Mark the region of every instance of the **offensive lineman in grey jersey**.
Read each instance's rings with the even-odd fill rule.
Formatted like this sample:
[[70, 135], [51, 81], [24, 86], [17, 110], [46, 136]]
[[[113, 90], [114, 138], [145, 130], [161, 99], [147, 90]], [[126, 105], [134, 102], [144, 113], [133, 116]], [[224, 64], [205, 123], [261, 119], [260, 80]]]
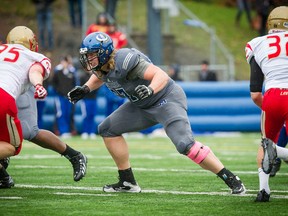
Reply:
[[117, 166], [119, 175], [119, 182], [103, 186], [104, 192], [141, 192], [141, 188], [137, 183], [134, 177], [129, 160], [129, 154], [127, 144], [122, 135], [123, 133], [139, 131], [159, 123], [163, 125], [168, 136], [174, 144], [178, 152], [188, 157], [203, 168], [211, 171], [221, 178], [231, 189], [232, 194], [243, 194], [246, 190], [240, 179], [227, 169], [223, 165], [208, 146], [205, 146], [199, 142], [194, 140], [187, 114], [187, 107], [185, 94], [181, 87], [174, 82], [166, 73], [156, 66], [152, 64], [148, 57], [147, 57], [138, 50], [125, 48], [118, 51], [114, 50], [112, 39], [106, 34], [101, 32], [96, 32], [88, 35], [82, 42], [80, 50], [80, 61], [85, 70], [92, 70], [94, 74], [90, 78], [84, 86], [77, 86], [68, 93], [69, 100], [74, 103], [83, 98], [87, 94], [105, 84], [112, 92], [121, 97], [125, 97], [130, 100], [125, 103], [104, 120], [98, 127], [99, 134], [103, 137], [104, 142], [109, 152], [113, 158]]

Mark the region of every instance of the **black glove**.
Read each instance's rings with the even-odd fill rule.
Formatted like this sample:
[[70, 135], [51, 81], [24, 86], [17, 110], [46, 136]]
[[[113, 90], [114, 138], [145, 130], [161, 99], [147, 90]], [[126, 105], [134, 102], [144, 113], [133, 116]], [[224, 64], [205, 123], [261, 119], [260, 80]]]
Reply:
[[147, 98], [153, 95], [154, 92], [152, 88], [149, 85], [148, 87], [144, 85], [138, 85], [135, 89], [136, 92], [138, 96], [142, 99]]
[[69, 91], [67, 95], [70, 102], [74, 104], [81, 99], [85, 97], [85, 95], [89, 93], [90, 91], [89, 87], [85, 85], [81, 86], [76, 86], [70, 91]]

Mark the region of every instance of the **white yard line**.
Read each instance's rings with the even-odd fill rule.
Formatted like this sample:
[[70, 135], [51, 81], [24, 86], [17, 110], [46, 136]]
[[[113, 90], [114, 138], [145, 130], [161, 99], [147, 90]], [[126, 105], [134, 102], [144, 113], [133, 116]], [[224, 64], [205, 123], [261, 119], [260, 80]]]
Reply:
[[23, 197], [1, 197], [0, 195], [0, 199], [4, 199], [13, 200], [23, 199]]
[[[213, 191], [209, 192], [194, 192], [176, 191], [156, 190], [142, 190], [142, 193], [152, 193], [165, 194], [186, 195], [200, 195], [221, 196], [240, 196], [251, 197], [255, 197], [256, 194], [249, 194], [247, 193], [243, 195], [233, 195], [228, 192], [217, 192]], [[59, 186], [39, 185], [34, 185], [18, 184], [14, 186], [20, 188], [29, 188], [46, 189], [67, 190], [74, 190], [95, 191], [101, 191], [102, 193], [102, 188], [98, 187], [83, 187], [63, 186]], [[95, 196], [95, 194], [81, 193], [73, 193], [61, 192], [57, 192], [53, 194], [60, 195], [67, 195], [71, 196], [75, 195], [76, 196], [80, 195], [87, 196]], [[272, 191], [272, 193], [275, 192], [287, 193], [287, 195], [277, 195], [273, 194], [271, 198], [282, 199], [288, 199], [288, 191]], [[247, 190], [253, 192], [258, 192], [255, 190]]]
[[55, 192], [57, 193], [52, 193], [56, 195], [72, 196], [117, 196], [117, 194], [99, 194], [83, 193], [75, 193], [59, 192]]

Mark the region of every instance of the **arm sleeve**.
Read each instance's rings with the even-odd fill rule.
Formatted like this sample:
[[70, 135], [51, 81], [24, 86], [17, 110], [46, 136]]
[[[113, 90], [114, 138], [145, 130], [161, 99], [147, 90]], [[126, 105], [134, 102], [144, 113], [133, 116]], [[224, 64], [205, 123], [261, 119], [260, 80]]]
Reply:
[[264, 80], [264, 75], [261, 69], [255, 60], [255, 59], [253, 56], [250, 61], [250, 92], [262, 92], [262, 88]]
[[139, 63], [133, 68], [134, 69], [130, 71], [127, 77], [130, 80], [138, 78], [143, 79], [144, 79], [144, 73], [149, 65], [150, 63], [146, 61], [142, 58], [140, 58]]

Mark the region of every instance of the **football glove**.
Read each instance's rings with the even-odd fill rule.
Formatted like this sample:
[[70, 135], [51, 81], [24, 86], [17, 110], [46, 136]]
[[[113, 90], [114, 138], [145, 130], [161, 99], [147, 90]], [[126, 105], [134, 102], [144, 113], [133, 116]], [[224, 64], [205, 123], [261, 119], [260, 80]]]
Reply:
[[47, 91], [41, 84], [37, 84], [35, 87], [34, 98], [37, 99], [44, 99], [47, 95], [48, 94]]
[[74, 104], [81, 99], [85, 97], [85, 95], [87, 95], [90, 91], [89, 87], [85, 85], [81, 86], [76, 86], [70, 91], [69, 91], [67, 95], [70, 102]]
[[152, 96], [154, 92], [152, 88], [149, 85], [148, 87], [144, 85], [138, 85], [135, 89], [136, 92], [138, 96], [142, 99], [148, 98], [148, 97]]

